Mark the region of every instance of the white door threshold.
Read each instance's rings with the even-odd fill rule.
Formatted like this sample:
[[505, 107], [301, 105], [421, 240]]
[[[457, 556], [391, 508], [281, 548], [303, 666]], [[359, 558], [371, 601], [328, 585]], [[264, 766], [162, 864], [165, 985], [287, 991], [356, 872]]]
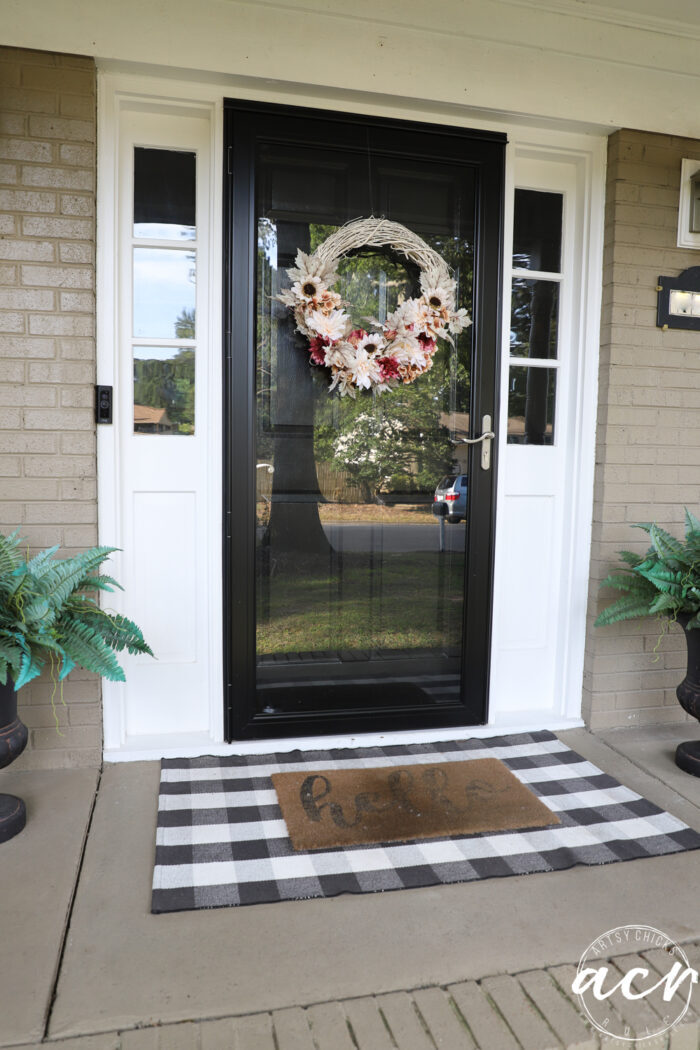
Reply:
[[104, 751], [104, 761], [108, 763], [196, 757], [202, 755], [228, 756], [285, 752], [296, 750], [325, 750], [333, 748], [354, 748], [469, 739], [542, 730], [560, 731], [584, 727], [583, 719], [550, 718], [540, 720], [500, 721], [485, 726], [445, 727], [440, 729], [395, 731], [379, 733], [347, 734], [241, 741], [226, 743], [214, 740], [207, 733], [178, 734], [155, 736], [128, 737], [120, 749], [108, 749]]

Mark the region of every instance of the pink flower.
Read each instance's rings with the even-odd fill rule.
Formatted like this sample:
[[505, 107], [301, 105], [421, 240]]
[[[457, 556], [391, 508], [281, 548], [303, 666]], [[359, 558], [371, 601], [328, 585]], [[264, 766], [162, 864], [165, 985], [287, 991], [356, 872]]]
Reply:
[[419, 333], [418, 338], [422, 345], [423, 350], [430, 355], [434, 354], [437, 348], [435, 340], [430, 338], [429, 336], [424, 333]]

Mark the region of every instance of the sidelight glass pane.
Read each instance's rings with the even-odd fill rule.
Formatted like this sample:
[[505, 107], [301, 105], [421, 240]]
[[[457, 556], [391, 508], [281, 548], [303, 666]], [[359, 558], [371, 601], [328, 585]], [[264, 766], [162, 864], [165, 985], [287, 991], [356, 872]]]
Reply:
[[513, 251], [513, 267], [556, 273], [561, 271], [561, 253], [563, 198], [562, 194], [519, 189], [515, 190], [515, 200]]
[[134, 237], [159, 239], [192, 240], [195, 236], [196, 154], [192, 152], [136, 147], [134, 153]]
[[[329, 392], [329, 375], [323, 367], [311, 367], [307, 343], [295, 333], [293, 316], [275, 300], [299, 249], [309, 254], [343, 223], [380, 205], [387, 217], [410, 225], [414, 214], [422, 236], [447, 258], [457, 277], [459, 305], [472, 312], [474, 181], [470, 170], [435, 161], [385, 167], [375, 163], [368, 182], [367, 153], [264, 146], [258, 159], [258, 230], [256, 318], [256, 575], [257, 705], [263, 714], [441, 705], [459, 699], [464, 607], [467, 483], [466, 446], [453, 443], [469, 431], [471, 328], [438, 349], [432, 369], [413, 382], [377, 396], [362, 390], [355, 399]], [[356, 326], [368, 327], [367, 317], [381, 320], [407, 297], [420, 294], [417, 268], [392, 252], [362, 250], [340, 262], [338, 289]], [[464, 481], [449, 493], [450, 522], [443, 525], [433, 511], [436, 489], [447, 475]], [[449, 211], [446, 199], [461, 203]]]
[[168, 347], [136, 346], [134, 350], [134, 432], [140, 434], [194, 435], [195, 351], [193, 347]]
[[554, 430], [557, 369], [515, 365], [511, 365], [509, 376], [508, 411], [508, 443], [535, 445], [552, 445], [554, 441]]
[[174, 249], [135, 248], [133, 272], [133, 336], [139, 338], [190, 339], [195, 337], [195, 252]]
[[511, 309], [510, 356], [545, 359], [557, 357], [557, 332], [559, 293], [559, 283], [550, 281], [517, 278], [513, 281]]

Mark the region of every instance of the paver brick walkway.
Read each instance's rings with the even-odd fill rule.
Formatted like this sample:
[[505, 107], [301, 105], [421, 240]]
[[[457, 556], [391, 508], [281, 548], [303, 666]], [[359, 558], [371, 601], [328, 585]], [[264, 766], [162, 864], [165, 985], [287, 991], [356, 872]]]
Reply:
[[[430, 987], [229, 1018], [147, 1027], [23, 1045], [24, 1050], [192, 1050], [600, 1050], [629, 1050], [634, 1046], [658, 1050], [700, 1050], [700, 1019], [691, 1007], [681, 1024], [667, 1035], [640, 1043], [604, 1038], [584, 1022], [570, 987], [576, 967], [562, 965], [510, 975], [499, 975], [443, 987]], [[617, 956], [608, 960], [621, 975], [641, 961], [659, 974], [667, 972], [668, 956], [658, 949], [636, 955]], [[643, 1002], [641, 1006], [620, 1000], [612, 1010], [632, 1025], [654, 1024], [659, 1014], [652, 1003]], [[693, 967], [700, 968], [700, 940], [682, 945]], [[697, 987], [693, 1003], [700, 1007]]]

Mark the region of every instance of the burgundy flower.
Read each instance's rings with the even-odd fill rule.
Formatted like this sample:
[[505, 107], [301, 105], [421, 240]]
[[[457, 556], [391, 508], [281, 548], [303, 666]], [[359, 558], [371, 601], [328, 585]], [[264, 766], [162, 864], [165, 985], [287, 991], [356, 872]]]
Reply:
[[436, 351], [436, 342], [424, 333], [419, 333], [418, 338], [422, 345], [425, 352], [431, 355]]
[[325, 354], [326, 348], [329, 344], [329, 340], [319, 336], [310, 341], [309, 347], [310, 353], [310, 359], [313, 364], [321, 366], [325, 365]]
[[377, 363], [379, 364], [380, 368], [381, 379], [384, 381], [394, 378], [399, 378], [399, 369], [397, 360], [393, 357], [384, 357], [378, 359]]

